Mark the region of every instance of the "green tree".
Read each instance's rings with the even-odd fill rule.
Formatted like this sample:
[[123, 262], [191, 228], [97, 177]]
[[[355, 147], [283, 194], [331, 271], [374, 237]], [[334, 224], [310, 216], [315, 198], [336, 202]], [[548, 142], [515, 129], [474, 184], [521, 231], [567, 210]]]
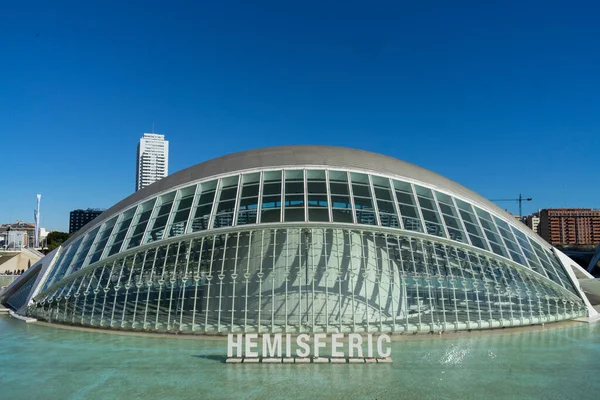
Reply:
[[49, 252], [57, 248], [58, 247], [71, 236], [70, 235], [69, 233], [63, 232], [54, 231], [49, 233], [46, 240], [47, 240], [47, 245], [46, 249], [48, 253]]

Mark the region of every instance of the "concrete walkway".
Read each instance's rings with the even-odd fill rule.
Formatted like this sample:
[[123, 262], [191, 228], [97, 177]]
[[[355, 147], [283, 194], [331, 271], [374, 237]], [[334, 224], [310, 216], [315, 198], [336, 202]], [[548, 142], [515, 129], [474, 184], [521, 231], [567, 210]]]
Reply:
[[0, 314], [9, 314], [9, 309], [6, 308], [2, 305], [0, 305]]

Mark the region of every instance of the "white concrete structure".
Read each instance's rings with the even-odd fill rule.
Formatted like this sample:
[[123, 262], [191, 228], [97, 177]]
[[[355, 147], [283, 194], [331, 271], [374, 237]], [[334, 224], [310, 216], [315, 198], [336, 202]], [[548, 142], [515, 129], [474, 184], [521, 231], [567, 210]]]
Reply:
[[164, 135], [149, 133], [144, 133], [144, 135], [140, 140], [137, 150], [136, 181], [136, 191], [144, 188], [168, 175], [168, 158], [169, 142], [165, 140]]

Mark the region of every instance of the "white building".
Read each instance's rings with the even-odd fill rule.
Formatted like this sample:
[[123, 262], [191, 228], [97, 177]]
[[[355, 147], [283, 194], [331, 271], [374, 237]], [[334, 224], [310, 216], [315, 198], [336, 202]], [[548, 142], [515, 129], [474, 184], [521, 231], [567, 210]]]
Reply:
[[169, 142], [165, 140], [164, 135], [149, 133], [144, 133], [144, 135], [140, 140], [137, 150], [136, 183], [136, 191], [137, 191], [167, 176], [168, 174], [168, 156]]
[[539, 215], [536, 213], [526, 216], [525, 219], [526, 225], [534, 232], [538, 234], [540, 233], [539, 230], [540, 219]]

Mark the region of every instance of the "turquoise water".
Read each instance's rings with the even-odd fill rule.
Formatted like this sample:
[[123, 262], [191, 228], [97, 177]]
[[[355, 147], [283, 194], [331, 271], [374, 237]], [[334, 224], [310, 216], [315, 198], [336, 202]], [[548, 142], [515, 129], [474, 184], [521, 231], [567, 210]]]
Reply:
[[417, 339], [396, 338], [392, 346], [393, 364], [345, 365], [319, 365], [225, 364], [226, 341], [210, 339], [186, 339], [121, 335], [76, 331], [25, 323], [0, 315], [0, 399], [108, 399], [125, 398], [230, 399], [234, 398], [363, 399], [495, 399], [595, 399], [600, 398], [600, 324], [590, 325], [584, 324], [533, 332], [447, 337], [430, 336]]
[[18, 276], [11, 275], [8, 275], [4, 276], [0, 276], [0, 287], [5, 286], [7, 286], [15, 280]]

